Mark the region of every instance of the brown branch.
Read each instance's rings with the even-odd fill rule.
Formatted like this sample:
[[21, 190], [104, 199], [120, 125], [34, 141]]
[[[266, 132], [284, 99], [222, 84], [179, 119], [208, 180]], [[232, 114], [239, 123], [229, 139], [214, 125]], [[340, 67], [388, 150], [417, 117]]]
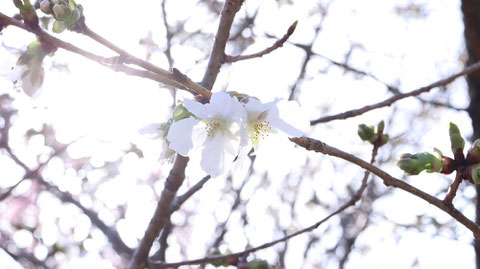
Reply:
[[[182, 204], [186, 201], [194, 194], [201, 189], [206, 182], [212, 177], [206, 176], [203, 178], [182, 195], [176, 197], [170, 206], [170, 216], [174, 212], [178, 210]], [[171, 231], [173, 226], [171, 222], [172, 221], [168, 221], [161, 233], [158, 242], [161, 244], [158, 250], [151, 258], [158, 259], [164, 261], [165, 259], [165, 252], [168, 246], [167, 241], [169, 235]]]
[[[405, 191], [424, 200], [445, 212], [462, 224], [467, 228], [472, 231], [475, 238], [480, 238], [480, 228], [476, 224], [466, 217], [454, 207], [446, 204], [441, 200], [410, 185], [409, 184], [394, 177], [377, 167], [362, 160], [351, 154], [345, 152], [314, 139], [306, 137], [302, 137], [300, 138], [290, 138], [291, 141], [306, 149], [343, 159], [359, 166], [371, 172], [381, 178], [386, 186], [396, 187]], [[480, 66], [480, 64], [476, 67]]]
[[456, 193], [460, 184], [463, 180], [462, 175], [458, 170], [454, 181], [451, 185], [450, 188], [450, 189], [443, 201], [446, 205], [452, 206], [452, 202], [454, 198], [456, 195]]
[[78, 201], [74, 199], [70, 193], [62, 191], [56, 186], [46, 182], [43, 178], [39, 178], [40, 183], [46, 187], [46, 189], [58, 197], [61, 201], [70, 203], [74, 205], [81, 210], [100, 231], [107, 237], [113, 248], [118, 254], [128, 257], [132, 256], [133, 250], [126, 245], [120, 237], [117, 231], [111, 227], [105, 224], [98, 216], [96, 212], [85, 207]]
[[295, 21], [288, 29], [286, 34], [281, 38], [278, 40], [271, 46], [259, 52], [253, 54], [232, 56], [228, 55], [225, 56], [225, 61], [226, 63], [230, 63], [239, 61], [244, 60], [261, 57], [283, 46], [283, 45], [294, 32], [296, 28], [298, 21]]
[[[117, 47], [113, 44], [105, 40], [101, 37], [95, 34], [89, 33], [100, 41], [104, 41], [106, 46], [119, 53], [122, 57], [114, 57], [112, 63], [112, 58], [106, 58], [84, 50], [69, 43], [52, 36], [46, 32], [39, 28], [35, 30], [27, 27], [26, 25], [19, 21], [7, 16], [0, 12], [0, 24], [8, 25], [12, 25], [35, 34], [41, 41], [49, 43], [58, 48], [61, 48], [94, 61], [115, 71], [120, 71], [126, 74], [150, 79], [172, 87], [193, 92], [183, 85], [174, 79], [172, 74], [152, 64], [134, 57]], [[135, 69], [125, 65], [125, 63], [131, 63], [146, 69], [147, 71]]]
[[170, 214], [170, 206], [175, 197], [177, 191], [182, 184], [185, 177], [185, 169], [189, 158], [177, 155], [174, 165], [166, 181], [155, 211], [153, 216], [145, 232], [144, 236], [136, 249], [128, 267], [130, 269], [144, 269], [147, 265], [147, 261], [150, 250], [155, 239], [166, 224], [168, 222]]
[[[203, 264], [210, 263], [215, 261], [235, 259], [245, 256], [250, 253], [258, 251], [286, 241], [292, 238], [307, 232], [314, 230], [324, 223], [332, 217], [340, 213], [349, 207], [355, 205], [357, 201], [361, 198], [363, 192], [366, 187], [367, 183], [367, 179], [364, 179], [360, 188], [351, 198], [351, 199], [341, 206], [336, 210], [321, 220], [310, 226], [291, 234], [281, 238], [244, 251], [226, 255], [220, 255], [207, 257], [199, 259], [192, 260], [174, 263], [168, 263], [156, 261], [150, 261], [148, 267], [149, 269], [172, 268], [187, 265]], [[368, 176], [364, 177], [368, 179]]]
[[460, 77], [474, 72], [480, 70], [480, 62], [470, 65], [460, 72], [457, 73], [446, 78], [435, 82], [427, 86], [414, 90], [410, 92], [398, 94], [391, 97], [381, 102], [370, 105], [365, 106], [361, 108], [357, 109], [350, 110], [345, 112], [333, 115], [321, 117], [321, 118], [311, 121], [311, 126], [319, 123], [323, 123], [335, 120], [345, 119], [358, 116], [365, 113], [378, 108], [389, 106], [398, 101], [405, 98], [419, 95], [422, 93], [429, 91], [434, 88], [447, 85], [455, 80]]
[[204, 87], [211, 90], [222, 65], [225, 59], [225, 48], [230, 34], [230, 30], [233, 23], [234, 18], [236, 14], [239, 10], [244, 0], [226, 0], [222, 11], [220, 20], [219, 27], [216, 34], [212, 52], [209, 59], [207, 70], [204, 75], [203, 79], [201, 83]]
[[[51, 267], [48, 266], [44, 261], [40, 260], [33, 255], [34, 254], [29, 253], [22, 249], [17, 247], [13, 248], [9, 247], [7, 243], [0, 242], [0, 249], [1, 249], [16, 261], [20, 263], [21, 259], [27, 261], [33, 266], [36, 268], [50, 269]], [[7, 235], [3, 232], [0, 232], [0, 234], [4, 237]], [[12, 241], [9, 238], [8, 241]]]

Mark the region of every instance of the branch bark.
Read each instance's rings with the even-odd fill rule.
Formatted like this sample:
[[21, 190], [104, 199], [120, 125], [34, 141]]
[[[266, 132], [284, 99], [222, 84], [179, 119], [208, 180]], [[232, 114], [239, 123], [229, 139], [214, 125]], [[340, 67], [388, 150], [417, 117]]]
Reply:
[[145, 232], [144, 236], [136, 249], [128, 267], [130, 269], [141, 269], [147, 267], [149, 253], [152, 246], [153, 242], [168, 221], [170, 216], [170, 207], [175, 197], [176, 193], [184, 181], [185, 175], [185, 169], [189, 159], [178, 154], [174, 164], [174, 165], [166, 181], [155, 211], [153, 216]]
[[350, 110], [345, 112], [333, 115], [321, 117], [322, 118], [310, 121], [311, 125], [328, 122], [335, 120], [345, 119], [358, 116], [370, 111], [376, 109], [384, 107], [389, 106], [398, 101], [405, 98], [419, 95], [432, 89], [437, 87], [444, 86], [465, 75], [471, 74], [479, 70], [480, 70], [480, 62], [476, 62], [463, 70], [457, 73], [446, 78], [435, 82], [431, 84], [409, 92], [395, 95], [383, 101], [357, 109]]
[[466, 217], [454, 207], [445, 203], [441, 200], [410, 185], [405, 182], [395, 178], [386, 172], [371, 164], [360, 159], [353, 155], [330, 146], [318, 140], [306, 137], [299, 138], [290, 138], [291, 141], [306, 149], [343, 159], [359, 166], [371, 172], [381, 178], [386, 186], [398, 188], [403, 190], [426, 201], [445, 212], [462, 224], [471, 231], [476, 239], [480, 239], [480, 227]]
[[213, 86], [221, 67], [225, 60], [225, 48], [230, 34], [230, 30], [236, 13], [240, 10], [243, 0], [226, 0], [222, 11], [220, 20], [219, 27], [216, 34], [212, 52], [209, 59], [207, 70], [204, 75], [203, 79], [201, 83], [204, 87], [211, 90]]

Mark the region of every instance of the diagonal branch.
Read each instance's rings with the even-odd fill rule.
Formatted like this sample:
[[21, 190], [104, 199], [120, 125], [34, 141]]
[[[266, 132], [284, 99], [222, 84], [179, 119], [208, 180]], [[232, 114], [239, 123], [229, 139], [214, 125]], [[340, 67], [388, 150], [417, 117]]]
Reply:
[[462, 224], [467, 228], [472, 231], [475, 238], [480, 238], [480, 227], [466, 217], [454, 207], [445, 203], [441, 200], [410, 185], [409, 184], [394, 177], [379, 168], [360, 159], [353, 155], [330, 146], [318, 140], [306, 137], [299, 138], [290, 138], [291, 141], [306, 149], [343, 159], [359, 166], [371, 172], [381, 178], [386, 186], [396, 187], [422, 199], [435, 206], [448, 214]]
[[222, 11], [220, 20], [219, 27], [216, 34], [212, 52], [209, 59], [207, 70], [204, 75], [203, 79], [201, 83], [204, 87], [211, 90], [222, 65], [225, 59], [225, 48], [230, 34], [230, 30], [233, 23], [234, 18], [236, 14], [239, 10], [244, 0], [226, 0]]
[[470, 65], [460, 72], [457, 73], [446, 78], [435, 82], [431, 84], [409, 92], [395, 95], [381, 102], [374, 104], [365, 106], [361, 108], [357, 109], [350, 110], [345, 112], [333, 115], [321, 117], [322, 118], [310, 121], [311, 125], [328, 122], [334, 120], [345, 119], [358, 116], [372, 110], [384, 107], [389, 106], [398, 101], [405, 98], [419, 95], [422, 93], [427, 92], [434, 88], [447, 85], [452, 82], [458, 78], [463, 76], [480, 70], [480, 62]]
[[175, 197], [176, 193], [182, 184], [185, 177], [185, 170], [189, 158], [177, 155], [174, 165], [165, 183], [165, 186], [162, 192], [153, 216], [145, 232], [144, 236], [136, 249], [128, 267], [130, 269], [144, 269], [147, 265], [147, 261], [150, 250], [155, 239], [166, 224], [168, 222], [170, 214], [170, 207]]
[[367, 180], [368, 176], [366, 172], [364, 179], [361, 186], [357, 191], [351, 198], [351, 199], [341, 206], [336, 210], [324, 218], [314, 224], [296, 232], [281, 238], [247, 250], [231, 254], [225, 255], [221, 255], [206, 257], [204, 258], [174, 263], [169, 263], [154, 261], [150, 261], [148, 268], [150, 269], [171, 268], [175, 268], [181, 266], [187, 265], [204, 264], [222, 260], [230, 260], [239, 258], [251, 253], [270, 247], [279, 243], [285, 242], [292, 238], [307, 232], [314, 230], [324, 223], [332, 217], [340, 213], [346, 209], [356, 204], [357, 201], [360, 200], [361, 196], [367, 185]]
[[[87, 32], [98, 42], [99, 42], [115, 51], [121, 55], [120, 57], [106, 58], [82, 49], [72, 44], [59, 39], [51, 35], [39, 28], [33, 29], [28, 27], [23, 23], [0, 12], [0, 25], [12, 25], [32, 33], [36, 35], [41, 42], [47, 42], [58, 48], [61, 48], [94, 61], [115, 71], [120, 71], [126, 74], [150, 79], [172, 87], [188, 91], [195, 94], [195, 91], [175, 80], [175, 78], [173, 74], [158, 67], [150, 63], [137, 58], [129, 54], [101, 37], [91, 32]], [[127, 63], [134, 64], [149, 71], [132, 68], [125, 65]]]
[[259, 52], [253, 54], [232, 56], [228, 55], [225, 56], [225, 62], [230, 63], [239, 61], [244, 60], [261, 57], [283, 46], [283, 45], [294, 32], [296, 28], [298, 21], [295, 21], [288, 29], [286, 34], [281, 38], [278, 40], [271, 46]]

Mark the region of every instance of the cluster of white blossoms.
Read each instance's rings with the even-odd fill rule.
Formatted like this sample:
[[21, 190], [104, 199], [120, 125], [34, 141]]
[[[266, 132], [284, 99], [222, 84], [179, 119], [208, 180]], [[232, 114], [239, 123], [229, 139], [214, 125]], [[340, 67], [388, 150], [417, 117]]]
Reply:
[[241, 162], [248, 153], [252, 147], [257, 150], [259, 146], [259, 142], [271, 134], [281, 132], [291, 137], [302, 137], [309, 124], [307, 119], [299, 115], [300, 107], [294, 102], [288, 102], [294, 105], [287, 111], [295, 119], [295, 123], [290, 123], [280, 118], [279, 110], [277, 106], [279, 99], [263, 104], [258, 99], [244, 95], [219, 92], [212, 94], [209, 103], [203, 104], [194, 100], [184, 100], [183, 107], [189, 112], [187, 116], [177, 120], [174, 118], [168, 130], [164, 129], [164, 156], [171, 156], [171, 150], [183, 156], [190, 156], [195, 153], [201, 153], [200, 167], [213, 178], [226, 172], [234, 161]]

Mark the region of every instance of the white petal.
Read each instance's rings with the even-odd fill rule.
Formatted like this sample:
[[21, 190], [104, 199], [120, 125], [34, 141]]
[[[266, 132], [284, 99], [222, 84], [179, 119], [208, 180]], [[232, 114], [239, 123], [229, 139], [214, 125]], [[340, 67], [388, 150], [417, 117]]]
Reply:
[[228, 94], [224, 92], [219, 92], [212, 94], [210, 101], [210, 105], [211, 113], [216, 115], [220, 115], [224, 117], [226, 117], [229, 113], [230, 115], [231, 106], [234, 98], [232, 97]]
[[204, 119], [208, 116], [205, 110], [205, 105], [193, 100], [186, 99], [183, 104], [186, 109], [193, 114], [198, 117], [202, 119]]
[[270, 122], [271, 126], [283, 132], [289, 136], [294, 137], [300, 137], [304, 135], [304, 131], [301, 130], [293, 126], [286, 122], [281, 119], [277, 119], [276, 121]]
[[204, 148], [202, 155], [201, 166], [204, 171], [212, 177], [216, 177], [222, 174], [225, 170], [226, 156], [223, 145], [223, 139], [221, 135], [216, 135], [216, 136], [209, 138], [205, 141]]
[[162, 124], [160, 123], [152, 123], [150, 124], [145, 126], [140, 129], [139, 128], [139, 133], [142, 134], [149, 134], [151, 135], [156, 134], [160, 134], [163, 132], [158, 128], [160, 128]]
[[167, 139], [170, 143], [169, 147], [174, 150], [178, 153], [183, 156], [188, 156], [189, 153], [193, 146], [192, 137], [192, 133], [193, 127], [200, 121], [193, 117], [189, 117], [189, 118], [178, 121], [172, 124], [167, 135]]

